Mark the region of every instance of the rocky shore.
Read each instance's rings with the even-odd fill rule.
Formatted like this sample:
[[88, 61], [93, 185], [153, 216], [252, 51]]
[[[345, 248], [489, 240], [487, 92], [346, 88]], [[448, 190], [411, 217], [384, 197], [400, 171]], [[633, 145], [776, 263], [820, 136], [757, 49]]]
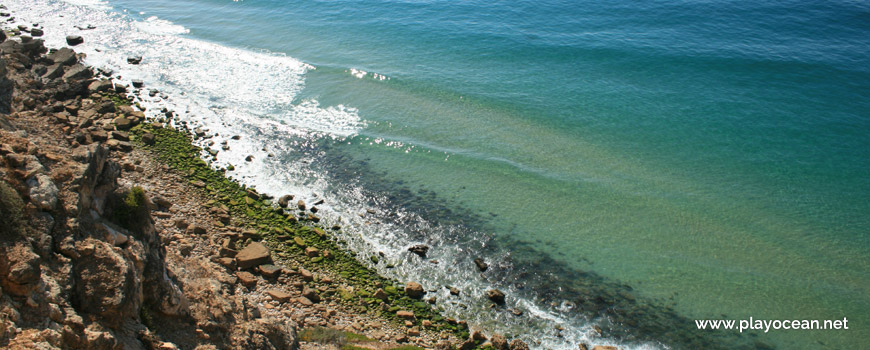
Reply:
[[[158, 118], [148, 118], [131, 96], [153, 93], [139, 81], [124, 81], [82, 63], [82, 56], [69, 47], [48, 50], [39, 38], [44, 32], [37, 26], [15, 25], [0, 36], [0, 245], [0, 347], [14, 349], [393, 349], [529, 349], [525, 343], [441, 316], [420, 284], [386, 279], [358, 261], [333, 235], [341, 226], [321, 227], [315, 208], [288, 195], [275, 199], [239, 185], [201, 159], [202, 150], [190, 143], [199, 132], [169, 127], [170, 110]], [[493, 289], [487, 294], [494, 304], [504, 303], [505, 294]], [[66, 41], [72, 48], [88, 38], [70, 36]], [[611, 350], [615, 347], [578, 345], [580, 349]], [[427, 247], [412, 247], [411, 253], [425, 256]], [[136, 65], [142, 58], [133, 56], [127, 63]]]

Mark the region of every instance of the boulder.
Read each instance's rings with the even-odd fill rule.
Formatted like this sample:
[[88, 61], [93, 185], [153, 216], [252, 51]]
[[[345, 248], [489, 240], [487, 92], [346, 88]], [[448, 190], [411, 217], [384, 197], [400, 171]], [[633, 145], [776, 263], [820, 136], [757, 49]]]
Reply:
[[414, 313], [411, 311], [407, 311], [401, 310], [403, 311], [397, 311], [396, 314], [397, 317], [407, 319], [414, 319], [415, 317]]
[[499, 334], [494, 334], [496, 335], [493, 335], [490, 341], [491, 341], [492, 347], [496, 350], [509, 350], [509, 344], [507, 340], [503, 335]]
[[63, 76], [64, 72], [64, 66], [58, 62], [47, 67], [46, 71], [42, 75], [43, 78], [48, 79], [55, 79]]
[[39, 257], [33, 250], [30, 244], [26, 242], [17, 242], [16, 244], [4, 247], [0, 247], [3, 257], [0, 261], [0, 283], [3, 293], [19, 296], [28, 296], [39, 286], [41, 270], [39, 262]]
[[526, 343], [519, 339], [514, 339], [510, 344], [509, 349], [512, 350], [529, 350], [529, 348]]
[[142, 59], [142, 57], [140, 56], [131, 56], [127, 58], [128, 65], [129, 64], [137, 65], [141, 63]]
[[315, 290], [310, 288], [306, 286], [305, 288], [304, 286], [302, 293], [303, 297], [304, 297], [315, 303], [319, 302], [320, 301], [320, 297]]
[[236, 261], [240, 269], [245, 269], [267, 263], [271, 261], [270, 250], [264, 244], [257, 242], [253, 242], [239, 252], [236, 256]]
[[62, 78], [65, 80], [81, 80], [90, 78], [93, 74], [91, 70], [87, 67], [78, 63], [71, 66], [65, 73]]
[[607, 346], [600, 345], [592, 347], [592, 350], [619, 350], [617, 347], [613, 346]]
[[479, 271], [484, 272], [488, 269], [488, 265], [484, 260], [480, 258], [477, 258], [473, 260], [475, 264], [479, 270]]
[[139, 79], [133, 79], [131, 82], [133, 87], [136, 88], [140, 88], [144, 86], [144, 81]]
[[419, 245], [415, 245], [407, 249], [409, 251], [421, 257], [422, 258], [426, 258], [426, 254], [430, 248], [426, 245], [421, 244]]
[[281, 197], [280, 197], [278, 201], [279, 206], [283, 208], [284, 208], [288, 207], [289, 203], [289, 201], [293, 199], [295, 197], [292, 195], [285, 195]]
[[119, 116], [113, 120], [113, 124], [114, 124], [116, 129], [119, 130], [128, 130], [133, 126], [133, 122], [129, 119], [124, 116]]
[[488, 299], [495, 303], [499, 305], [503, 305], [505, 302], [505, 294], [499, 290], [497, 289], [487, 290], [487, 295]]
[[49, 176], [44, 174], [37, 174], [26, 181], [29, 188], [31, 201], [38, 207], [44, 210], [50, 211], [56, 207], [58, 199], [58, 189]]
[[75, 296], [82, 311], [103, 316], [110, 322], [119, 322], [138, 316], [142, 299], [142, 285], [134, 263], [125, 256], [127, 252], [120, 248], [99, 240], [89, 238], [77, 244], [77, 251], [83, 257], [74, 261], [75, 281]]
[[142, 142], [146, 144], [147, 145], [153, 145], [155, 142], [155, 138], [153, 134], [149, 133], [145, 133], [142, 137]]
[[48, 54], [47, 58], [56, 64], [67, 65], [74, 65], [77, 61], [77, 57], [75, 51], [69, 48], [65, 47]]
[[305, 247], [305, 252], [306, 256], [311, 257], [318, 257], [320, 254], [318, 249], [314, 247], [307, 247], [306, 249]]
[[257, 282], [257, 281], [256, 277], [252, 274], [248, 272], [244, 271], [238, 271], [237, 273], [236, 271], [236, 276], [241, 284], [245, 286], [250, 288], [255, 286]]
[[408, 282], [404, 289], [405, 293], [410, 297], [416, 299], [421, 299], [425, 293], [425, 291], [422, 286], [418, 283], [414, 282]]
[[31, 35], [34, 37], [40, 37], [44, 35], [44, 31], [42, 29], [38, 28], [32, 28], [30, 31]]
[[290, 294], [280, 290], [276, 289], [271, 289], [266, 291], [266, 292], [272, 299], [283, 303], [289, 301], [292, 297]]
[[386, 301], [388, 297], [387, 293], [382, 289], [380, 288], [379, 287], [373, 295], [374, 298], [384, 301]]
[[81, 36], [77, 35], [71, 35], [66, 37], [66, 41], [68, 45], [75, 46], [80, 44], [84, 42], [83, 38]]

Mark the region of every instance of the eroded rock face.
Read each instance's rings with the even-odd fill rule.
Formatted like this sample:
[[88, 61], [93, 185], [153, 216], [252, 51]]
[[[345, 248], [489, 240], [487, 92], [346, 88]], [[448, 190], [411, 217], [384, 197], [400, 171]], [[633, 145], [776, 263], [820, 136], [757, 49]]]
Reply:
[[0, 285], [2, 285], [3, 292], [17, 296], [27, 296], [35, 290], [39, 283], [41, 270], [39, 262], [39, 256], [33, 250], [30, 244], [25, 241], [19, 241], [10, 245], [0, 247], [0, 249], [3, 253], [4, 258], [0, 260]]
[[77, 249], [82, 258], [78, 259], [74, 266], [76, 281], [75, 295], [79, 310], [100, 315], [108, 319], [118, 321], [133, 317], [137, 317], [142, 297], [141, 285], [138, 283], [141, 278], [132, 262], [126, 258], [124, 250], [99, 240], [89, 238], [77, 244]]

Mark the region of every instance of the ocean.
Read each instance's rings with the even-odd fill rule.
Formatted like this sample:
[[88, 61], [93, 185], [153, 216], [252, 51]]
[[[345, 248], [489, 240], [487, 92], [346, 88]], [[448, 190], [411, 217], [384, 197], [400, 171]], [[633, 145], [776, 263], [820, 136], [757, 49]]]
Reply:
[[[617, 345], [625, 349], [710, 348], [845, 349], [870, 343], [870, 4], [860, 1], [484, 1], [66, 0], [4, 0], [18, 22], [45, 26], [47, 45], [61, 47], [67, 34], [83, 35], [87, 63], [113, 70], [119, 80], [141, 79], [159, 94], [142, 100], [154, 117], [164, 105], [191, 127], [200, 127], [216, 137], [197, 141], [204, 147], [218, 150], [214, 167], [235, 166], [227, 175], [274, 196], [291, 194], [317, 206], [325, 223], [343, 226], [340, 238], [365, 261], [387, 276], [420, 282], [436, 296], [445, 315], [467, 319], [471, 325], [525, 339], [534, 349], [576, 349], [578, 343]], [[694, 319], [848, 319], [849, 330], [698, 331]], [[508, 294], [507, 306], [490, 309], [483, 292], [496, 287]], [[415, 243], [432, 246], [425, 261], [406, 251]], [[479, 273], [472, 260], [482, 257], [491, 267]], [[144, 57], [140, 66], [125, 63], [132, 54]], [[445, 286], [461, 288], [460, 296], [451, 296]], [[376, 265], [367, 257], [383, 253]]]

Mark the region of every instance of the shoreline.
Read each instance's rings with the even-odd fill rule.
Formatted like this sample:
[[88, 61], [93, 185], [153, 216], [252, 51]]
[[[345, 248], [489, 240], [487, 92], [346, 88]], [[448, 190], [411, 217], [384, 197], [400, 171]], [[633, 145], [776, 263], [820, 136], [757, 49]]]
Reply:
[[[212, 254], [198, 256], [200, 266], [214, 274], [222, 281], [258, 297], [266, 310], [287, 306], [285, 295], [276, 292], [311, 294], [305, 283], [340, 285], [335, 289], [322, 285], [317, 288], [324, 299], [352, 309], [344, 314], [383, 321], [392, 335], [372, 329], [371, 324], [361, 325], [356, 322], [344, 326], [396, 344], [410, 342], [425, 346], [458, 347], [465, 349], [489, 347], [508, 349], [505, 337], [495, 336], [491, 342], [478, 331], [471, 332], [465, 322], [445, 318], [421, 299], [410, 298], [402, 289], [406, 286], [378, 275], [338, 246], [327, 234], [332, 228], [302, 225], [293, 214], [278, 214], [266, 197], [239, 185], [205, 163], [199, 156], [203, 150], [193, 145], [185, 132], [147, 123], [142, 110], [131, 107], [124, 93], [128, 87], [90, 78], [92, 69], [75, 63], [81, 58], [73, 55], [54, 68], [65, 72], [53, 80], [75, 81], [84, 93], [70, 99], [58, 100], [40, 94], [38, 88], [30, 91], [14, 91], [17, 96], [29, 94], [29, 98], [12, 104], [20, 105], [3, 124], [15, 129], [26, 130], [25, 135], [55, 134], [38, 141], [74, 151], [88, 145], [111, 149], [107, 162], [115, 161], [123, 170], [118, 181], [129, 195], [143, 183], [151, 186], [145, 193], [153, 207], [148, 216], [165, 247], [167, 267], [183, 268], [186, 255], [196, 256], [199, 249]], [[265, 241], [275, 252], [275, 261], [300, 267], [294, 268], [255, 265], [247, 271], [228, 269], [232, 274], [212, 270], [216, 265], [230, 267], [244, 260], [232, 257], [257, 241]], [[45, 60], [41, 40], [24, 35], [24, 45], [7, 45], [8, 54], [24, 48], [36, 61]], [[188, 207], [198, 206], [200, 210], [186, 213], [168, 199], [185, 200], [155, 188], [179, 188], [187, 196]], [[150, 327], [160, 328], [154, 321], [160, 317], [142, 309], [137, 320]], [[21, 75], [34, 74], [28, 68], [33, 62], [13, 62], [12, 67]], [[283, 286], [303, 284], [302, 291], [265, 289], [277, 282]], [[50, 118], [56, 126], [41, 130], [34, 128], [40, 118]], [[124, 246], [135, 234], [122, 238], [110, 235], [115, 245]], [[197, 328], [195, 333], [202, 342], [210, 338], [205, 330]], [[10, 332], [3, 332], [8, 345], [19, 344]], [[510, 349], [522, 349], [527, 347], [518, 339], [510, 343]], [[340, 313], [336, 310], [319, 310], [318, 304], [313, 307], [329, 317]], [[311, 300], [303, 295], [295, 300], [304, 308]], [[142, 140], [145, 133], [155, 135], [154, 142]], [[287, 317], [299, 324], [308, 323], [305, 318]], [[170, 274], [177, 278], [187, 273], [170, 269]], [[214, 220], [202, 220], [202, 214], [217, 216]], [[85, 117], [91, 109], [105, 109], [106, 113], [95, 112]], [[305, 221], [319, 221], [311, 212]], [[31, 97], [48, 97], [41, 104]], [[316, 326], [331, 324], [314, 319]], [[243, 283], [260, 286], [249, 290]], [[73, 66], [79, 73], [69, 75]], [[22, 35], [15, 35], [13, 41], [21, 40]], [[157, 165], [156, 160], [161, 158], [163, 165]], [[155, 153], [146, 156], [145, 149]], [[360, 309], [352, 304], [365, 304]], [[45, 52], [54, 56], [58, 51]], [[273, 279], [277, 273], [285, 276]], [[62, 194], [67, 189], [60, 185]]]

